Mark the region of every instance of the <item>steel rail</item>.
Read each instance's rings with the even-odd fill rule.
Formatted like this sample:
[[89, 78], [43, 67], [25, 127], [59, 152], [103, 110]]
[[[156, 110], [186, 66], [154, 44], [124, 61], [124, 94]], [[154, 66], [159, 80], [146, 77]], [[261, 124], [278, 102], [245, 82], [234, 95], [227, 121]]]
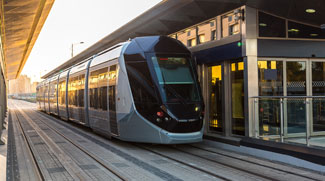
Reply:
[[17, 114], [14, 110], [13, 113], [16, 117], [18, 123], [18, 127], [20, 131], [22, 134], [23, 139], [24, 139], [27, 144], [29, 153], [31, 154], [32, 158], [33, 165], [35, 166], [36, 175], [38, 176], [39, 180], [43, 180], [43, 181], [45, 180], [44, 176], [36, 159], [36, 157], [33, 151], [33, 149], [31, 145], [30, 141], [27, 137], [25, 131], [22, 126], [18, 116], [17, 115]]
[[[56, 128], [54, 128], [40, 119], [38, 120], [40, 121], [44, 124], [49, 128], [59, 135], [61, 136], [73, 145], [75, 146], [91, 158], [97, 162], [102, 166], [108, 170], [113, 174], [119, 178], [124, 181], [128, 180], [130, 179], [126, 178], [122, 175], [108, 166], [103, 162], [99, 159], [93, 154], [89, 152], [81, 146], [75, 142], [71, 139], [67, 137], [63, 134], [59, 132]], [[20, 108], [19, 109], [18, 107], [19, 111], [21, 111]]]
[[225, 177], [220, 175], [218, 175], [212, 172], [204, 170], [204, 169], [197, 167], [194, 166], [185, 162], [171, 157], [158, 152], [142, 146], [137, 145], [139, 144], [135, 144], [129, 143], [132, 144], [134, 146], [139, 148], [150, 152], [160, 156], [168, 159], [177, 162], [194, 169], [207, 174], [213, 176], [213, 177], [228, 181], [231, 181], [231, 179]]

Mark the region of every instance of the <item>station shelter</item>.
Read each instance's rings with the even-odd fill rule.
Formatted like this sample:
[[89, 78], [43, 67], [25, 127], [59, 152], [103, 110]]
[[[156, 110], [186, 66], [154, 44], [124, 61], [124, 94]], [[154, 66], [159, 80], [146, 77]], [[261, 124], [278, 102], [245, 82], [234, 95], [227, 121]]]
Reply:
[[[275, 140], [308, 144], [313, 137], [325, 136], [325, 96], [325, 57], [325, 29], [324, 25], [313, 24], [307, 21], [301, 21], [249, 6], [241, 6], [171, 34], [169, 36], [179, 40], [192, 51], [197, 62], [200, 82], [205, 101], [205, 136], [210, 137], [226, 136], [259, 138], [265, 140]], [[318, 10], [305, 8], [298, 12], [308, 17], [315, 16]], [[325, 146], [325, 139], [318, 143], [312, 143], [318, 146]]]

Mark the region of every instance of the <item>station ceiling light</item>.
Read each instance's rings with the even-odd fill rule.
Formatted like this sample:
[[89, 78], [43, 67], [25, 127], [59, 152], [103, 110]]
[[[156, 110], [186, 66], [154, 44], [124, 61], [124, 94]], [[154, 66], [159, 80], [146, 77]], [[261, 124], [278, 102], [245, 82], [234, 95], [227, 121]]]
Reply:
[[259, 26], [264, 27], [266, 27], [268, 25], [264, 23], [260, 23]]
[[289, 29], [288, 32], [299, 32], [299, 30], [297, 29], [291, 28], [293, 29]]
[[305, 11], [308, 13], [312, 14], [316, 12], [316, 10], [314, 9], [306, 9]]

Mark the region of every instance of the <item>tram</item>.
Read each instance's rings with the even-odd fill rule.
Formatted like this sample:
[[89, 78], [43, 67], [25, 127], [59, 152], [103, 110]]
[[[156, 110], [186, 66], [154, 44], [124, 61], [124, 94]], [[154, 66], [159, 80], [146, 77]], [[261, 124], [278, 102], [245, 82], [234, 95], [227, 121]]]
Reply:
[[58, 116], [62, 119], [72, 121], [89, 127], [95, 131], [108, 137], [113, 137], [125, 141], [164, 144], [177, 144], [201, 142], [203, 134], [203, 121], [204, 105], [201, 90], [199, 86], [195, 64], [191, 56], [191, 52], [179, 41], [165, 36], [150, 36], [146, 37], [138, 37], [126, 42], [118, 44], [95, 55], [59, 73], [52, 75], [37, 86], [37, 100], [38, 108], [44, 112]]

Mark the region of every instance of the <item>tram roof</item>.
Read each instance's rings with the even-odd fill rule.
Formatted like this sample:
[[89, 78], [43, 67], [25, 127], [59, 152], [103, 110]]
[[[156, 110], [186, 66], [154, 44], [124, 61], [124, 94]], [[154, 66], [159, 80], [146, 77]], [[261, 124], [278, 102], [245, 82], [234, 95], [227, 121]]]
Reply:
[[4, 62], [1, 61], [4, 65], [1, 66], [6, 73], [6, 77], [8, 80], [17, 78], [20, 74], [34, 45], [44, 23], [47, 17], [54, 2], [54, 0], [2, 0], [1, 3], [0, 15], [1, 21], [1, 41], [3, 52], [3, 56]]
[[[44, 79], [51, 75], [83, 60], [120, 42], [139, 36], [162, 35], [167, 35], [181, 30], [203, 21], [214, 17], [239, 7], [245, 5], [286, 18], [311, 24], [318, 26], [325, 24], [325, 0], [310, 0], [306, 1], [290, 0], [208, 0], [164, 0], [142, 14], [102, 39], [87, 49], [82, 52], [43, 76]], [[310, 8], [316, 10], [316, 13], [312, 14], [307, 14], [305, 10]]]

